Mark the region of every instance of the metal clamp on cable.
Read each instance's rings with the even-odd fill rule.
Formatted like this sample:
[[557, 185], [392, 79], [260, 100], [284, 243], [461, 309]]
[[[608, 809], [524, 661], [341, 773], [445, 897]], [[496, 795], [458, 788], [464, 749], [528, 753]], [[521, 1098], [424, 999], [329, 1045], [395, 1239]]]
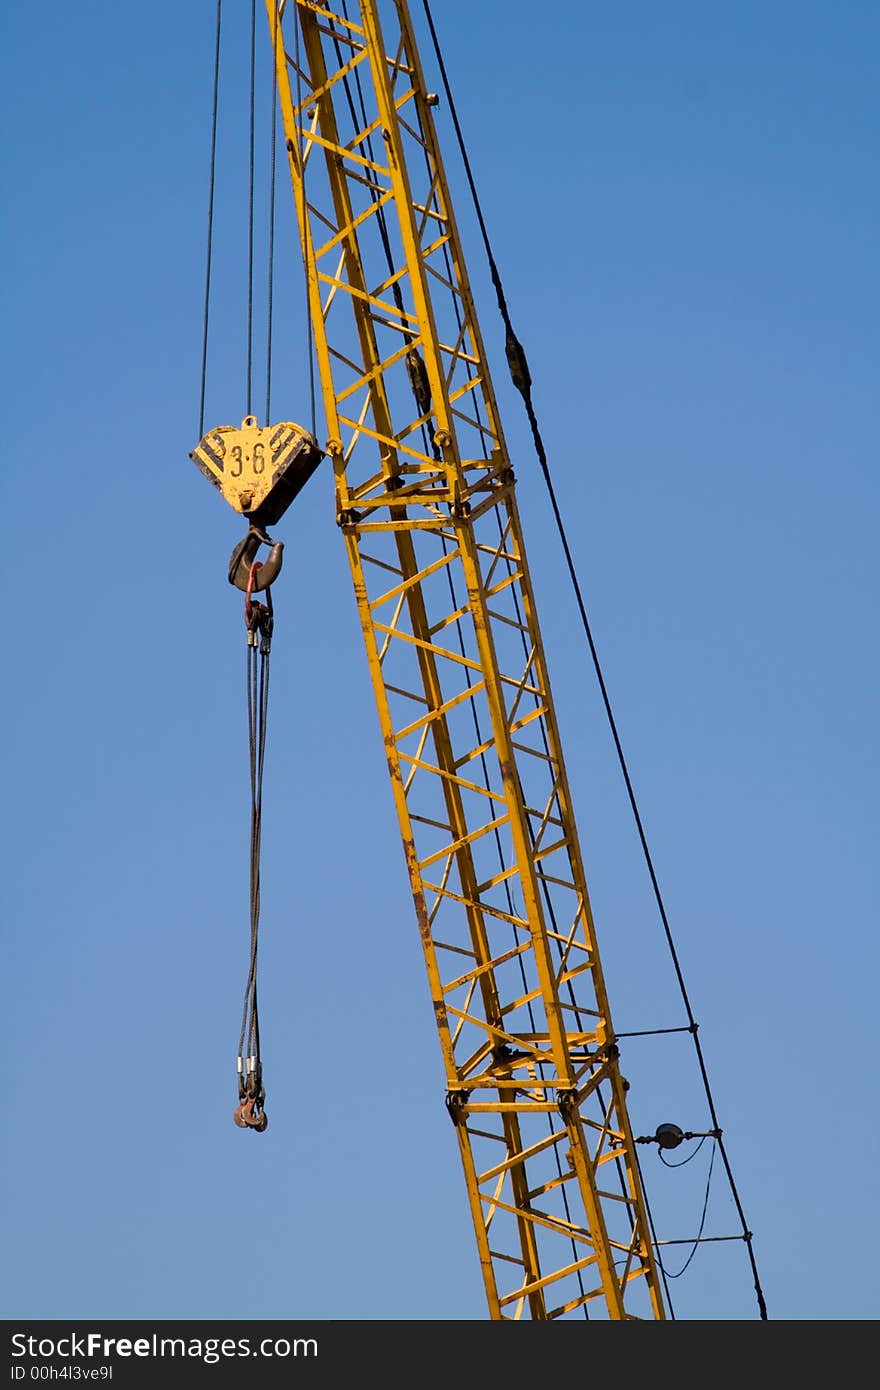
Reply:
[[[247, 645], [257, 647], [257, 632], [260, 634], [259, 650], [261, 655], [267, 656], [271, 648], [271, 640], [274, 627], [274, 614], [270, 586], [257, 581], [262, 577], [257, 575], [264, 567], [260, 562], [252, 561], [250, 568], [247, 584], [245, 588], [245, 619], [247, 630]], [[267, 603], [262, 604], [252, 598], [253, 591], [265, 590]]]
[[239, 1098], [240, 1102], [233, 1115], [234, 1122], [238, 1127], [254, 1129], [258, 1132], [264, 1132], [268, 1124], [268, 1118], [263, 1107], [265, 1099], [265, 1089], [262, 1082], [262, 1068], [259, 1059], [253, 1055], [246, 1058], [247, 1072], [244, 1071], [244, 1059], [238, 1055], [237, 1064]]

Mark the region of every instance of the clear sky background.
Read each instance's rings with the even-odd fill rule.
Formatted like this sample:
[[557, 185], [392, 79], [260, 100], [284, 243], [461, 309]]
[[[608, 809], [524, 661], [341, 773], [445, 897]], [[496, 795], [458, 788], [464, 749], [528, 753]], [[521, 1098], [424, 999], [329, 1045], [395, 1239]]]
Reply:
[[[328, 475], [322, 470], [276, 530], [288, 544], [277, 604], [265, 807], [261, 1012], [270, 1130], [260, 1138], [233, 1127], [234, 1065], [247, 951], [247, 787], [243, 623], [225, 568], [242, 526], [187, 458], [197, 438], [214, 3], [122, 5], [7, 6], [4, 24], [3, 317], [5, 606], [3, 954], [7, 1035], [1, 1312], [8, 1318], [482, 1319], [484, 1300], [377, 722]], [[521, 0], [435, 0], [434, 11], [513, 318], [530, 358], [539, 416], [706, 1059], [771, 1319], [877, 1318], [877, 852], [878, 196], [880, 8], [868, 0], [747, 0], [536, 7]], [[437, 114], [504, 413], [616, 1024], [620, 1031], [680, 1025], [683, 1014], [520, 403], [506, 381], [496, 312], [444, 108]], [[218, 171], [217, 252], [207, 422], [238, 423], [243, 405], [248, 6], [226, 2]], [[696, 1130], [707, 1124], [689, 1043], [634, 1039], [622, 1054], [637, 1133], [668, 1119]], [[279, 183], [279, 290], [274, 397], [279, 418], [307, 420], [308, 384], [289, 195]], [[758, 1315], [743, 1245], [704, 1245], [672, 1289], [679, 1318], [748, 1319]], [[667, 1238], [697, 1233], [709, 1147], [677, 1174], [644, 1151], [648, 1190], [671, 1215]], [[728, 1189], [716, 1163], [706, 1233], [738, 1232]]]

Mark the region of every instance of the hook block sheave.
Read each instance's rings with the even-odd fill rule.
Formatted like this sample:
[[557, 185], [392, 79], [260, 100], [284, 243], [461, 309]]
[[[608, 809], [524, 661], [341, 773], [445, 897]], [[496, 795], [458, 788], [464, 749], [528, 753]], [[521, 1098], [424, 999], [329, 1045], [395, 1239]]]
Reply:
[[219, 490], [227, 502], [254, 525], [264, 527], [277, 522], [315, 471], [324, 455], [313, 435], [298, 425], [286, 422], [260, 427], [255, 416], [246, 416], [239, 427], [220, 426], [207, 432], [190, 455], [202, 472]]

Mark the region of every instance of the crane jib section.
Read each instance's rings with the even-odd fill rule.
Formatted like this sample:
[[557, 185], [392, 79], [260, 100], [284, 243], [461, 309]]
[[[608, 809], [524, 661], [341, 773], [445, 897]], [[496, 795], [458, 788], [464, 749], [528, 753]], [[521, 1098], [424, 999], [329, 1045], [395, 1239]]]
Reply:
[[625, 1095], [516, 503], [515, 486], [438, 146], [433, 115], [407, 5], [394, 0], [266, 2], [278, 89], [336, 492], [337, 519], [345, 540], [416, 912], [445, 1074], [446, 1100], [463, 1169], [491, 1318], [551, 1319], [573, 1315], [606, 1318], [665, 1317]]

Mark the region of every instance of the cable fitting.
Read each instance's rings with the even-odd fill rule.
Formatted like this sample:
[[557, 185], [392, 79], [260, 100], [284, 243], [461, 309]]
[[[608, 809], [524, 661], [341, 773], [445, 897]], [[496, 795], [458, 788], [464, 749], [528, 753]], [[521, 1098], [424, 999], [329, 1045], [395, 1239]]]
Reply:
[[684, 1131], [677, 1125], [670, 1123], [659, 1124], [654, 1135], [637, 1137], [634, 1142], [641, 1144], [648, 1143], [657, 1143], [660, 1149], [675, 1149], [685, 1140], [709, 1138], [720, 1139], [722, 1133], [720, 1129], [702, 1132]]
[[271, 641], [274, 625], [273, 609], [270, 588], [265, 588], [267, 604], [263, 604], [253, 599], [252, 595], [257, 581], [257, 571], [262, 568], [259, 562], [254, 561], [251, 565], [245, 596], [245, 619], [247, 630], [247, 645], [257, 647], [257, 633], [260, 635], [259, 648], [261, 655], [268, 655], [271, 648]]
[[564, 1121], [569, 1122], [574, 1115], [576, 1115], [578, 1107], [578, 1094], [576, 1089], [560, 1090], [557, 1094], [557, 1106]]
[[511, 327], [508, 323], [505, 342], [505, 352], [512, 381], [515, 387], [524, 397], [529, 394], [532, 382], [524, 349], [514, 333]]
[[412, 348], [407, 352], [405, 360], [406, 368], [414, 398], [419, 409], [423, 414], [427, 414], [431, 407], [432, 395], [426, 366], [422, 357], [416, 348]]
[[262, 1068], [260, 1060], [254, 1055], [246, 1058], [246, 1071], [243, 1064], [244, 1060], [240, 1055], [237, 1060], [239, 1104], [233, 1112], [233, 1120], [237, 1127], [253, 1129], [257, 1132], [264, 1132], [268, 1124], [268, 1119], [264, 1108], [265, 1094], [262, 1078]]
[[454, 1126], [458, 1127], [466, 1123], [466, 1116], [467, 1092], [463, 1090], [451, 1090], [446, 1093], [445, 1102], [449, 1114]]

